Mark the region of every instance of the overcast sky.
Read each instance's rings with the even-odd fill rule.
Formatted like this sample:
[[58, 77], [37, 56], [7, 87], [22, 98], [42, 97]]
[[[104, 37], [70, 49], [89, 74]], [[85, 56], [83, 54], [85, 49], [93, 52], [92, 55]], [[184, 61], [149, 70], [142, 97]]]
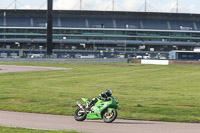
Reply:
[[[80, 1], [82, 1], [82, 5], [81, 8], [84, 10], [99, 10], [108, 11], [113, 9], [112, 5], [113, 1], [113, 0], [59, 0], [54, 0], [54, 9], [73, 10], [78, 10], [80, 9]], [[0, 0], [0, 9], [14, 9], [15, 7], [15, 1], [17, 1], [16, 4], [17, 9], [46, 9], [46, 1], [48, 0]], [[177, 0], [146, 0], [147, 2], [147, 8], [146, 10], [150, 12], [176, 12], [176, 6]], [[119, 11], [144, 11], [145, 9], [145, 0], [115, 0], [114, 9], [114, 10]], [[178, 7], [179, 12], [184, 13], [200, 13], [200, 1], [198, 0], [178, 0], [179, 2], [179, 9]]]

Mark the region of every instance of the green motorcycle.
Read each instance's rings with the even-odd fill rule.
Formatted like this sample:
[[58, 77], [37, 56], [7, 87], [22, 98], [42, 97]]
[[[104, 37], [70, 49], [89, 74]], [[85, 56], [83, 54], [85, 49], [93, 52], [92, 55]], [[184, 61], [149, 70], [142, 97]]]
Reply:
[[85, 105], [83, 105], [78, 101], [76, 102], [79, 107], [75, 112], [74, 115], [74, 119], [78, 121], [84, 121], [86, 119], [90, 120], [99, 119], [103, 119], [104, 122], [109, 123], [113, 122], [117, 117], [117, 110], [116, 110], [118, 106], [118, 102], [116, 101], [114, 97], [108, 97], [109, 100], [107, 101], [102, 100], [97, 98], [97, 100], [93, 107], [86, 108], [89, 106], [90, 100], [85, 98], [82, 98], [83, 102], [85, 102]]

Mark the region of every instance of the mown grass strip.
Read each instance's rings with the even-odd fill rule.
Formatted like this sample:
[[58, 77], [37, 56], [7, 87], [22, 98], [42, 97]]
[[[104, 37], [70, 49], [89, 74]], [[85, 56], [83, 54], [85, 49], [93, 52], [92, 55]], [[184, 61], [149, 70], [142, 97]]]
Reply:
[[3, 133], [81, 133], [76, 131], [71, 131], [57, 130], [42, 130], [30, 129], [24, 128], [10, 127], [6, 127], [0, 126], [0, 132]]

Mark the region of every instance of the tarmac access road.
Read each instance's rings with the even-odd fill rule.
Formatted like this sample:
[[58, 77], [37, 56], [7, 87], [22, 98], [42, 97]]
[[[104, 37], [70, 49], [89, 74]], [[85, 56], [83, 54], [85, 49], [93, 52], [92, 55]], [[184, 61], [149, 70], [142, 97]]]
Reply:
[[67, 130], [73, 130], [85, 132], [96, 133], [109, 133], [107, 132], [114, 133], [199, 133], [200, 131], [200, 124], [196, 123], [184, 123], [164, 122], [145, 121], [127, 120], [117, 119], [112, 123], [104, 123], [103, 120], [86, 120], [82, 122], [78, 122], [74, 120], [73, 116], [66, 116], [54, 115], [42, 114], [28, 113], [16, 112], [4, 111], [0, 111], [0, 126], [19, 127], [36, 129]]
[[70, 69], [72, 68], [67, 68], [53, 67], [48, 67], [34, 66], [24, 66], [10, 65], [0, 65], [0, 70], [1, 68], [0, 73], [16, 72], [22, 72], [33, 71], [37, 71], [52, 70], [61, 70]]

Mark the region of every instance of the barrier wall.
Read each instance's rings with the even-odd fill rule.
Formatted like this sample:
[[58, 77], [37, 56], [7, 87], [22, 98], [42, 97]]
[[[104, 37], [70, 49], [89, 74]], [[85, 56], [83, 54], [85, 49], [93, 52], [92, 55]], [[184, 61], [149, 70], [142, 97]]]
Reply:
[[137, 59], [119, 59], [115, 58], [101, 59], [98, 58], [94, 59], [55, 59], [37, 58], [33, 59], [21, 58], [13, 59], [15, 58], [0, 58], [0, 63], [11, 62], [22, 62], [20, 63], [27, 62], [50, 63], [125, 63], [129, 62], [130, 63], [147, 64], [165, 65], [200, 65], [200, 61], [194, 61], [176, 60], [155, 60]]
[[142, 59], [141, 62], [141, 64], [149, 64], [162, 65], [169, 65], [169, 60], [148, 60]]
[[38, 58], [33, 59], [21, 58], [16, 58], [18, 59], [10, 58], [0, 58], [0, 62], [4, 63], [7, 62], [28, 62], [33, 63], [31, 62], [42, 63], [127, 63], [127, 59], [123, 58], [125, 59], [111, 58], [103, 59], [99, 58], [93, 59], [54, 59]]
[[169, 64], [172, 65], [200, 65], [200, 61], [192, 61], [178, 60], [169, 60]]
[[153, 60], [139, 59], [132, 59], [128, 61], [131, 63], [145, 64], [149, 64], [164, 65], [200, 65], [200, 61], [195, 61], [181, 60]]

